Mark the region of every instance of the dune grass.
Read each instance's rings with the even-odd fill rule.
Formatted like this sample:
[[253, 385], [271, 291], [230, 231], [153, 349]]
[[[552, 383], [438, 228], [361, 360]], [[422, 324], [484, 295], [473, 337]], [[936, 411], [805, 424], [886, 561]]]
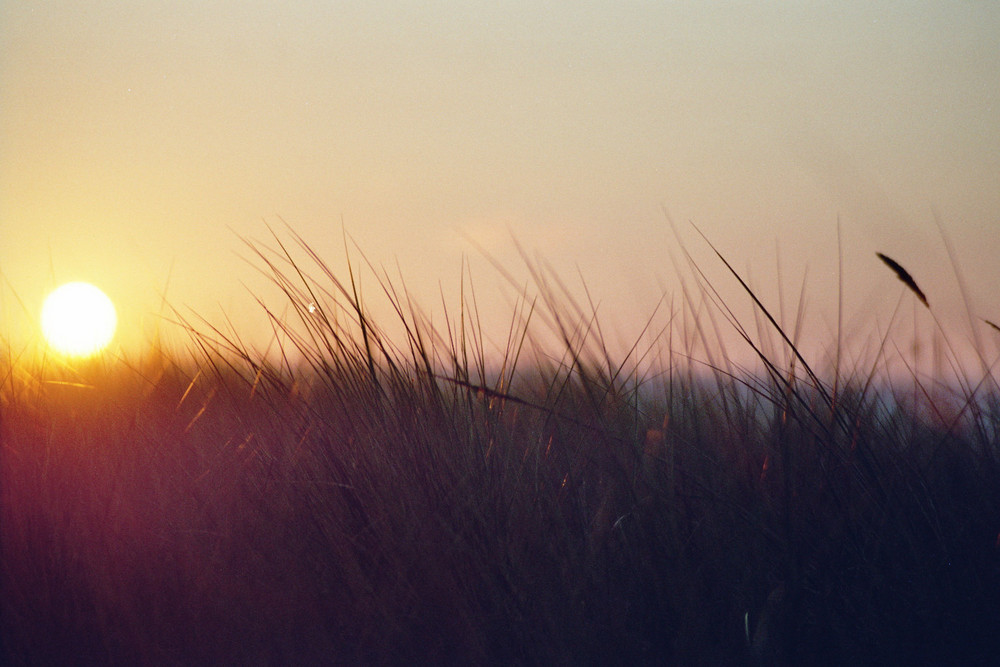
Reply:
[[[6, 664], [987, 664], [998, 654], [1000, 618], [1000, 397], [993, 361], [980, 349], [981, 378], [887, 377], [892, 332], [882, 332], [875, 353], [851, 358], [836, 342], [831, 364], [805, 358], [798, 340], [719, 254], [757, 309], [754, 328], [739, 323], [697, 266], [667, 327], [619, 359], [609, 353], [593, 306], [581, 307], [555, 277], [530, 264], [537, 289], [520, 291], [498, 356], [489, 351], [470, 288], [436, 328], [400, 285], [379, 278], [405, 334], [395, 340], [369, 314], [360, 296], [358, 266], [338, 277], [300, 238], [250, 245], [256, 265], [282, 290], [286, 304], [263, 304], [276, 332], [271, 350], [253, 351], [236, 334], [177, 316], [191, 343], [175, 351], [153, 345], [140, 360], [100, 360], [78, 366], [19, 358], [8, 346], [0, 363], [0, 586], [2, 663]], [[739, 367], [716, 342], [723, 326], [735, 326], [760, 362], [755, 371]], [[957, 353], [944, 339], [942, 367], [958, 369]]]

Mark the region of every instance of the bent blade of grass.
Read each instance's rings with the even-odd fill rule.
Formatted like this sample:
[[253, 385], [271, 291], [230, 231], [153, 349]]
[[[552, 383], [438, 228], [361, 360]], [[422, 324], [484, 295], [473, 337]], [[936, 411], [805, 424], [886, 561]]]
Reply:
[[[778, 333], [802, 366], [816, 390], [824, 401], [828, 410], [832, 405], [832, 398], [824, 384], [813, 370], [792, 340], [745, 281], [698, 227], [693, 225], [698, 232], [716, 255], [735, 278]], [[791, 393], [821, 427], [826, 432], [828, 427], [823, 420], [807, 402], [805, 398], [793, 389], [774, 365], [750, 339], [746, 332], [742, 331], [741, 335], [749, 342], [763, 362], [770, 368], [772, 373], [776, 373], [778, 381], [787, 387]]]
[[899, 263], [880, 252], [876, 252], [876, 256], [892, 270], [897, 276], [918, 298], [923, 303], [925, 307], [929, 308], [928, 300], [923, 292], [918, 286], [912, 277]]

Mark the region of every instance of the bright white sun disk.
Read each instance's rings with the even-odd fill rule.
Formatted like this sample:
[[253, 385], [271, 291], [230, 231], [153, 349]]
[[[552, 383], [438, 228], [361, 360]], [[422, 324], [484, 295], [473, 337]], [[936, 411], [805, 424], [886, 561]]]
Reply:
[[116, 311], [110, 299], [97, 287], [85, 282], [72, 282], [60, 286], [48, 296], [43, 306], [41, 317], [42, 330], [48, 344], [57, 351], [69, 356], [86, 357], [97, 353], [111, 341], [117, 324]]

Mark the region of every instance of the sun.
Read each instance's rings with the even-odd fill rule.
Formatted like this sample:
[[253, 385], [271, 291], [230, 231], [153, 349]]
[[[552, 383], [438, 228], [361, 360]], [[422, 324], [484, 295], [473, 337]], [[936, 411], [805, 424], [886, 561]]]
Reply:
[[58, 352], [71, 357], [88, 357], [100, 352], [113, 338], [117, 323], [117, 317], [113, 302], [98, 288], [86, 282], [71, 282], [58, 287], [45, 300], [41, 315], [42, 332], [49, 345]]

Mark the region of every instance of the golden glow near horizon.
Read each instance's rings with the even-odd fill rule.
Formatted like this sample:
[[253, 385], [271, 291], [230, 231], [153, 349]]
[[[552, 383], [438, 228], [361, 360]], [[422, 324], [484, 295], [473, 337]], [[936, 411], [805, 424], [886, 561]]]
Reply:
[[[0, 2], [0, 313], [6, 287], [31, 300], [53, 284], [81, 275], [114, 290], [121, 346], [128, 348], [162, 323], [163, 300], [266, 346], [272, 330], [253, 297], [280, 313], [282, 295], [242, 259], [240, 237], [268, 240], [262, 220], [281, 229], [285, 220], [342, 279], [347, 272], [341, 224], [373, 267], [398, 267], [416, 302], [432, 311], [443, 300], [456, 309], [463, 263], [472, 265], [484, 331], [506, 332], [511, 313], [479, 246], [520, 281], [530, 278], [517, 244], [572, 283], [579, 270], [605, 321], [627, 339], [639, 332], [663, 295], [680, 293], [671, 255], [681, 257], [668, 214], [730, 306], [747, 302], [688, 223], [695, 223], [733, 263], [760, 281], [766, 303], [776, 306], [778, 278], [791, 290], [808, 271], [808, 315], [823, 335], [837, 322], [841, 233], [844, 313], [891, 313], [898, 291], [874, 252], [886, 252], [911, 270], [943, 322], [968, 322], [937, 224], [946, 231], [966, 277], [976, 316], [1000, 321], [994, 286], [1000, 283], [1000, 28], [1000, 3], [957, 0], [729, 3], [719, 2], [451, 3], [211, 2], [94, 3], [78, 0]], [[28, 338], [35, 322], [23, 325], [17, 299], [11, 298], [0, 324]], [[391, 321], [396, 313], [387, 305], [375, 317]]]
[[73, 357], [87, 357], [96, 354], [106, 347], [114, 335], [117, 323], [117, 316], [112, 300], [98, 288], [86, 282], [71, 282], [58, 287], [45, 300], [41, 316], [42, 331], [48, 344], [59, 353]]

